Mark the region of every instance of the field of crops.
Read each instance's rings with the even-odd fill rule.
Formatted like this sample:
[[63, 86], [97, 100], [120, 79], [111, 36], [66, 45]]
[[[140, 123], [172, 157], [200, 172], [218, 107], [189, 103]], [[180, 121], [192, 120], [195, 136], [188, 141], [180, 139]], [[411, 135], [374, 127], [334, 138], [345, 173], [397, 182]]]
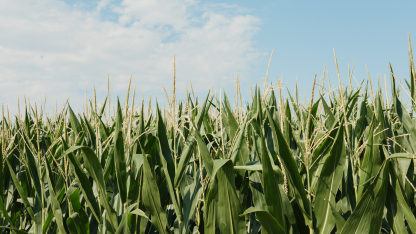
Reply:
[[372, 84], [370, 78], [357, 85], [350, 84], [354, 81], [352, 70], [348, 72], [349, 84], [343, 86], [338, 72], [337, 85], [331, 84], [325, 74], [315, 77], [311, 98], [301, 103], [297, 90], [293, 93], [282, 90], [281, 82], [271, 84], [267, 81], [252, 89], [250, 102], [243, 103], [238, 82], [236, 95], [231, 100], [222, 92], [210, 92], [200, 100], [190, 92], [185, 100], [176, 101], [175, 91], [168, 97], [169, 107], [163, 108], [142, 102], [137, 105], [128, 95], [123, 104], [118, 101], [112, 109], [109, 96], [100, 105], [94, 97], [85, 104], [84, 112], [75, 114], [68, 103], [51, 113], [47, 113], [37, 105], [25, 104], [25, 112], [12, 117], [4, 113], [1, 123], [0, 180], [0, 233], [207, 233], [400, 233], [416, 233], [415, 177], [416, 125], [414, 114], [416, 107], [416, 75], [409, 40], [409, 53], [410, 75], [403, 85], [395, 76], [391, 67], [389, 91], [384, 78]]

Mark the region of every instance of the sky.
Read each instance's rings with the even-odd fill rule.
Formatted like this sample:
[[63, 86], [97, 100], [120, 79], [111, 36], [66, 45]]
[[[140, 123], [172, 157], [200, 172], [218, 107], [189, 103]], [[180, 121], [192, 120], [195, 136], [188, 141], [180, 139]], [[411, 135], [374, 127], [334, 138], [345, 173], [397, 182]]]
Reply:
[[320, 78], [326, 65], [332, 86], [337, 86], [338, 81], [333, 52], [335, 48], [342, 82], [348, 84], [348, 67], [354, 63], [354, 78], [359, 82], [367, 78], [366, 64], [375, 87], [379, 75], [389, 77], [388, 63], [392, 64], [396, 77], [409, 79], [408, 32], [412, 40], [416, 42], [416, 1], [305, 1], [301, 3], [293, 1], [242, 1], [148, 0], [144, 1], [122, 0], [1, 0], [0, 5], [0, 101], [16, 114], [18, 97], [22, 109], [24, 96], [32, 103], [43, 104], [46, 96], [46, 111], [52, 111], [57, 101], [59, 110], [68, 97], [70, 105], [76, 110], [82, 110], [85, 103], [85, 92], [91, 98], [96, 87], [98, 102], [102, 102], [107, 94], [107, 80], [109, 76], [112, 104], [116, 104], [116, 96], [120, 97], [121, 102], [125, 101], [130, 75], [132, 79], [131, 93], [136, 85], [136, 104], [144, 98], [147, 103], [150, 95], [163, 106], [167, 104], [164, 88], [172, 95], [173, 57], [176, 56], [176, 87], [177, 99], [185, 99], [186, 87], [190, 90], [191, 83], [196, 96], [204, 98], [213, 84], [214, 90], [224, 89], [231, 100], [234, 96], [237, 72], [239, 77], [244, 101], [250, 101], [250, 86], [264, 82], [271, 52], [274, 51], [268, 75], [268, 81], [276, 82], [277, 77], [283, 79], [283, 87], [293, 93], [298, 78], [300, 95], [309, 99], [315, 74]]

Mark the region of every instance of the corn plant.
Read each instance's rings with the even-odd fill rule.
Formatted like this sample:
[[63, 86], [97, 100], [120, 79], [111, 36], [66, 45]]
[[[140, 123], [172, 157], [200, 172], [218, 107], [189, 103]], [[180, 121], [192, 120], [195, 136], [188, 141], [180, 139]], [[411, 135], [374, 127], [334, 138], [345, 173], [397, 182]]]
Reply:
[[[211, 92], [202, 100], [187, 92], [186, 99], [177, 102], [175, 92], [168, 98], [169, 108], [146, 106], [143, 101], [135, 107], [134, 99], [129, 107], [129, 93], [123, 105], [119, 100], [111, 116], [110, 94], [99, 107], [95, 98], [86, 104], [83, 112], [75, 113], [68, 103], [51, 115], [36, 106], [26, 105], [24, 114], [13, 117], [4, 114], [1, 122], [0, 181], [0, 233], [181, 233], [329, 233], [416, 233], [415, 175], [416, 125], [413, 113], [416, 109], [416, 75], [409, 39], [410, 77], [406, 82], [407, 88], [401, 86], [390, 65], [391, 90], [388, 94], [386, 82], [373, 91], [370, 77], [355, 87], [351, 86], [352, 71], [348, 73], [350, 85], [343, 87], [339, 78], [339, 87], [333, 89], [324, 85], [325, 72], [318, 89], [315, 76], [310, 102], [300, 102], [298, 93], [287, 93], [288, 98], [284, 99], [281, 82], [269, 86], [267, 80], [262, 90], [256, 86], [252, 92], [251, 102], [243, 104], [238, 83], [233, 105], [222, 90], [218, 96]], [[403, 97], [409, 100], [410, 106], [403, 102]]]

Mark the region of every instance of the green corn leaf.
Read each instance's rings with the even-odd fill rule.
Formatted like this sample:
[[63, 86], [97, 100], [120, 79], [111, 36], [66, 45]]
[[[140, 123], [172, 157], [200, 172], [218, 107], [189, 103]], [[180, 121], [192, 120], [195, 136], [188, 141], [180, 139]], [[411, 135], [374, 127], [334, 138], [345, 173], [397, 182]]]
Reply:
[[306, 194], [300, 174], [299, 174], [297, 165], [290, 149], [280, 129], [270, 114], [266, 107], [266, 113], [267, 113], [271, 128], [272, 129], [274, 142], [278, 142], [279, 145], [278, 154], [281, 159], [287, 173], [288, 182], [292, 184], [295, 189], [296, 187], [296, 192], [301, 200], [300, 205], [304, 211], [305, 215], [310, 215], [309, 201], [307, 198]]
[[[380, 169], [375, 177], [363, 195], [361, 199], [358, 203], [356, 208], [346, 222], [343, 229], [341, 230], [340, 234], [361, 233], [379, 233], [381, 226], [381, 218], [383, 214], [383, 210], [385, 202], [386, 197], [387, 181], [388, 177], [389, 161], [386, 161]], [[379, 189], [380, 190], [376, 191], [378, 179], [382, 176], [382, 184]]]
[[3, 216], [12, 227], [13, 229], [14, 227], [12, 220], [11, 222], [10, 216], [9, 216], [5, 206], [3, 202], [2, 196], [0, 196], [0, 209], [3, 215]]
[[[312, 164], [309, 169], [309, 174], [311, 178], [311, 189], [314, 194], [317, 188], [316, 186], [327, 156], [329, 151], [332, 149], [333, 144], [338, 132], [337, 125], [338, 127], [339, 122], [336, 122], [330, 131], [328, 137], [326, 137], [315, 152], [314, 153], [312, 159]], [[305, 174], [306, 172], [306, 166], [305, 168]]]
[[388, 170], [389, 162], [391, 161], [387, 161], [384, 167], [385, 167], [382, 177], [383, 177], [381, 186], [375, 197], [372, 208], [371, 212], [372, 218], [371, 216], [370, 232], [368, 233], [375, 234], [379, 234], [381, 230], [381, 226], [384, 213], [384, 206], [386, 199], [387, 195], [386, 190], [387, 192], [388, 180]]
[[179, 223], [182, 223], [182, 209], [179, 203], [179, 199], [176, 194], [173, 185], [174, 181], [173, 181], [175, 173], [175, 168], [174, 161], [171, 150], [170, 150], [165, 128], [160, 111], [157, 104], [157, 124], [159, 143], [159, 152], [160, 160], [162, 163], [164, 173], [167, 179], [168, 191], [174, 207], [176, 214], [178, 217]]
[[117, 111], [116, 126], [114, 140], [113, 139], [114, 145], [114, 158], [116, 175], [117, 179], [117, 183], [120, 195], [121, 200], [124, 205], [127, 199], [127, 185], [126, 164], [126, 160], [124, 152], [123, 129], [123, 120], [122, 113], [119, 100], [117, 100]]
[[127, 222], [127, 217], [128, 213], [127, 215], [126, 213], [122, 215], [121, 223], [120, 224], [117, 229], [116, 234], [130, 234], [130, 233]]
[[15, 228], [8, 227], [4, 226], [0, 226], [0, 228], [5, 228], [11, 230], [15, 233], [20, 234], [27, 234], [28, 232]]
[[298, 120], [301, 119], [299, 108], [298, 106], [299, 106], [292, 96], [289, 90], [287, 89], [291, 103], [292, 103], [292, 107], [294, 111], [294, 113], [296, 116], [296, 117]]
[[142, 151], [142, 146], [139, 146], [144, 144], [143, 139], [146, 138], [142, 135], [143, 133], [145, 128], [144, 123], [145, 125], [144, 118], [144, 104], [142, 101], [141, 113], [140, 111], [139, 122], [136, 131], [136, 136], [141, 136], [135, 144], [134, 149], [135, 149], [134, 153], [139, 154], [145, 153], [143, 152]]
[[106, 181], [107, 182], [111, 172], [113, 171], [114, 167], [114, 151], [115, 151], [114, 147], [110, 147], [107, 157], [105, 161], [104, 172], [104, 181]]
[[71, 107], [68, 104], [69, 116], [69, 120], [71, 124], [71, 126], [76, 136], [77, 135], [82, 131], [82, 129], [81, 125], [78, 120], [78, 119], [74, 113]]
[[[142, 171], [143, 159], [143, 155], [139, 154], [133, 154], [130, 164], [131, 170], [129, 174], [130, 174], [128, 178], [128, 187], [129, 185], [127, 200], [127, 205], [135, 205], [137, 206], [141, 199], [140, 195], [140, 191], [142, 186]], [[140, 157], [142, 159], [137, 159]]]
[[168, 233], [166, 230], [167, 224], [166, 213], [164, 209], [162, 209], [160, 198], [159, 190], [152, 174], [151, 168], [147, 158], [144, 158], [143, 163], [143, 186], [142, 190], [143, 202], [144, 205], [151, 215], [151, 221], [153, 225], [158, 231], [160, 233]]
[[[68, 153], [63, 152], [65, 156], [66, 154], [72, 166], [74, 171], [73, 171], [76, 177], [82, 191], [85, 199], [92, 212], [95, 217], [99, 222], [101, 224], [102, 222], [100, 209], [93, 192], [92, 187], [89, 181], [87, 176], [83, 170], [79, 161], [75, 157], [71, 150], [72, 149], [68, 149]], [[64, 140], [62, 140], [63, 144], [64, 144], [65, 148], [67, 148], [66, 144]]]
[[[179, 163], [177, 167], [176, 173], [174, 179], [174, 187], [176, 188], [179, 186], [189, 162], [192, 155], [192, 151], [193, 147], [196, 142], [194, 138], [192, 136], [187, 139], [186, 138], [186, 143], [183, 150], [181, 154]], [[203, 104], [202, 104], [198, 114], [196, 118], [196, 129], [199, 131], [203, 121], [203, 116], [205, 112], [205, 109], [209, 109], [209, 103], [207, 106], [208, 97], [209, 99], [209, 94], [208, 94]], [[195, 131], [194, 129], [191, 131]]]
[[255, 212], [257, 218], [261, 224], [264, 231], [265, 231], [270, 234], [284, 234], [286, 233], [283, 228], [275, 218], [267, 211], [255, 207], [251, 207], [245, 211], [243, 215], [244, 215]]
[[252, 201], [255, 207], [265, 210], [267, 209], [267, 206], [264, 194], [262, 180], [262, 174], [259, 172], [255, 172], [250, 175], [250, 187], [252, 194]]
[[107, 95], [104, 101], [98, 114], [98, 117], [101, 118], [101, 117], [104, 113], [105, 110], [108, 97]]
[[30, 176], [31, 174], [31, 179], [34, 185], [35, 190], [37, 195], [37, 198], [39, 202], [39, 204], [43, 205], [41, 201], [42, 195], [41, 184], [41, 180], [39, 179], [38, 168], [36, 161], [33, 155], [25, 143], [25, 147], [27, 164], [29, 171]]
[[[185, 192], [183, 196], [183, 219], [182, 234], [186, 234], [190, 232], [191, 219], [195, 214], [198, 201], [200, 198], [202, 191], [202, 186], [201, 181], [200, 172], [199, 169], [196, 173], [196, 176], [193, 183], [185, 188]], [[205, 174], [207, 173], [203, 173], [203, 177]]]
[[355, 187], [354, 176], [353, 174], [351, 161], [352, 160], [348, 159], [346, 161], [346, 165], [344, 170], [344, 174], [342, 182], [342, 196], [346, 198], [347, 199], [343, 199], [343, 210], [345, 213], [348, 209], [349, 210], [353, 211], [355, 209], [356, 205], [356, 200]]
[[160, 161], [162, 161], [162, 165], [165, 177], [166, 177], [166, 181], [168, 189], [168, 192], [173, 203], [174, 209], [176, 213], [178, 219], [181, 224], [182, 222], [182, 207], [181, 209], [176, 193], [175, 195], [175, 190], [172, 184], [172, 180], [168, 171], [168, 164], [162, 154], [161, 149], [157, 150], [159, 151]]
[[79, 190], [78, 188], [74, 190], [70, 196], [70, 199], [72, 207], [74, 210], [77, 216], [79, 216], [77, 220], [76, 220], [78, 228], [82, 230], [80, 231], [83, 233], [89, 233], [89, 228], [90, 224], [88, 219], [89, 217], [88, 216], [82, 207], [80, 201]]
[[252, 117], [258, 121], [258, 122], [262, 122], [263, 120], [262, 99], [260, 89], [261, 88], [256, 86], [255, 91], [255, 93], [253, 101], [251, 110], [252, 112]]
[[283, 228], [286, 232], [286, 224], [282, 204], [282, 199], [280, 195], [279, 187], [279, 183], [274, 174], [272, 165], [274, 164], [270, 157], [266, 147], [265, 142], [260, 129], [254, 121], [252, 124], [254, 131], [256, 139], [256, 146], [260, 149], [260, 153], [263, 170], [263, 188], [266, 201], [266, 209], [276, 220]]
[[289, 146], [292, 148], [291, 142], [293, 142], [293, 137], [291, 116], [291, 112], [289, 104], [289, 103], [288, 99], [286, 102], [285, 109], [285, 116], [286, 118], [284, 120], [284, 132], [286, 140], [287, 141]]
[[218, 183], [217, 206], [218, 204], [217, 210], [216, 217], [217, 215], [218, 226], [221, 233], [241, 233], [245, 231], [245, 221], [244, 217], [239, 216], [244, 212], [238, 198], [235, 188], [235, 183], [234, 185], [235, 178], [232, 161], [230, 160], [221, 159], [214, 162], [213, 177], [217, 178]]
[[209, 151], [204, 141], [199, 133], [200, 132], [194, 131], [193, 133], [195, 138], [196, 138], [199, 150], [199, 152], [203, 161], [205, 168], [209, 176], [212, 176], [212, 172], [214, 163], [214, 161], [211, 156]]
[[[43, 224], [42, 231], [43, 234], [45, 234], [48, 230], [52, 221], [54, 214], [52, 210], [48, 213], [48, 215], [46, 219]], [[62, 188], [60, 192], [57, 197], [59, 205], [61, 203], [64, 197], [65, 193], [65, 188]]]
[[[405, 223], [404, 214], [401, 207], [398, 203], [399, 203], [395, 193], [395, 189], [393, 188], [391, 184], [388, 185], [386, 203], [385, 205], [387, 209], [387, 213], [386, 218], [388, 222], [390, 227], [393, 229], [394, 233], [407, 233], [407, 231], [405, 225], [402, 225]], [[397, 182], [393, 182], [394, 185]]]
[[34, 219], [34, 226], [33, 224], [34, 232], [35, 234], [39, 234], [42, 233], [42, 212], [37, 212], [36, 214], [35, 212]]
[[12, 167], [7, 159], [5, 160], [8, 166], [10, 175], [12, 178], [14, 184], [19, 194], [28, 213], [33, 220], [35, 219], [35, 215], [26, 195], [26, 193], [21, 185], [14, 172]]
[[214, 177], [213, 178], [210, 182], [207, 190], [207, 194], [205, 197], [205, 206], [206, 206], [204, 214], [204, 218], [205, 222], [204, 227], [204, 232], [208, 234], [215, 234], [218, 227], [217, 213], [219, 212], [217, 211], [218, 205], [218, 179]]
[[78, 213], [74, 213], [69, 217], [67, 218], [66, 222], [69, 230], [71, 234], [87, 234], [81, 227], [81, 223], [80, 219], [81, 219]]
[[95, 133], [95, 128], [94, 130], [90, 123], [85, 116], [85, 113], [84, 115], [84, 120], [86, 121], [84, 121], [86, 128], [86, 129], [88, 132], [91, 138], [91, 146], [96, 147], [96, 139], [97, 137]]
[[[346, 113], [347, 118], [348, 120], [351, 114], [354, 109], [356, 103], [357, 103], [361, 89], [359, 88], [356, 92], [349, 97], [347, 102], [346, 105], [346, 109], [347, 115]], [[361, 84], [362, 86], [362, 83]]]
[[415, 125], [406, 109], [405, 108], [397, 97], [393, 97], [395, 98], [395, 109], [398, 116], [403, 125], [409, 134], [410, 132], [410, 140], [409, 142], [414, 152], [416, 152], [416, 129]]
[[[260, 164], [253, 164], [255, 165], [239, 166], [234, 166], [234, 170], [238, 171], [242, 170], [253, 171], [263, 171], [263, 166]], [[272, 165], [273, 170], [275, 174], [279, 180], [279, 181], [283, 181], [284, 176], [283, 173], [279, 167], [275, 165]]]
[[363, 160], [359, 173], [360, 178], [360, 182], [357, 191], [357, 201], [359, 201], [367, 189], [371, 184], [367, 182], [378, 173], [378, 171], [380, 160], [380, 155], [379, 146], [374, 144], [379, 144], [378, 139], [380, 138], [372, 136], [374, 135], [375, 126], [377, 123], [376, 118], [373, 116], [373, 120], [370, 126], [369, 133], [369, 137], [365, 151], [364, 159]]
[[[318, 112], [319, 103], [321, 99], [319, 98], [313, 105], [310, 111], [311, 113], [311, 118], [309, 124], [309, 129], [308, 133], [309, 135], [309, 139], [311, 139], [315, 128], [315, 123], [314, 125], [313, 119], [316, 118], [317, 110]], [[305, 123], [307, 122], [306, 120]], [[307, 116], [306, 114], [305, 116]], [[305, 127], [306, 129], [306, 126]]]
[[345, 222], [344, 218], [340, 215], [332, 204], [329, 204], [332, 214], [334, 217], [337, 230], [342, 230], [345, 224]]
[[229, 135], [230, 139], [234, 139], [236, 133], [239, 126], [233, 114], [233, 110], [232, 112], [231, 107], [225, 92], [224, 91], [224, 103], [225, 111], [223, 112], [226, 117], [227, 118], [223, 118], [224, 121], [227, 121], [229, 128]]
[[230, 156], [229, 158], [233, 161], [234, 165], [245, 166], [246, 164], [249, 160], [249, 152], [247, 146], [244, 141], [245, 139], [245, 132], [247, 124], [248, 119], [249, 121], [249, 116], [246, 116], [244, 123], [240, 126], [240, 130], [237, 132], [235, 142], [231, 151], [230, 152]]
[[[298, 227], [296, 218], [294, 210], [290, 201], [282, 186], [282, 185], [279, 184], [279, 187], [280, 195], [282, 199], [282, 205], [284, 213], [287, 218], [288, 221], [292, 228], [294, 233], [297, 233], [298, 231]], [[288, 227], [288, 232], [290, 231]]]
[[[150, 218], [146, 216], [145, 212], [139, 209], [135, 209], [131, 211], [130, 210], [129, 214], [132, 214], [140, 216], [144, 218], [148, 219]], [[136, 204], [133, 205], [136, 206]]]
[[162, 116], [159, 109], [158, 104], [156, 104], [157, 122], [157, 134], [159, 141], [160, 148], [162, 152], [162, 155], [166, 163], [167, 171], [168, 172], [173, 184], [173, 180], [175, 175], [175, 168], [174, 161], [172, 155], [172, 153], [169, 147], [168, 139], [166, 133], [166, 128], [163, 122]]
[[48, 185], [50, 196], [49, 195], [50, 202], [52, 205], [53, 214], [55, 217], [55, 222], [57, 223], [58, 227], [60, 233], [65, 234], [66, 234], [66, 232], [63, 221], [63, 214], [59, 203], [54, 190], [53, 185], [51, 181], [51, 169], [47, 159], [46, 161], [45, 159], [46, 167], [46, 174]]
[[[31, 120], [33, 119], [29, 119], [29, 115], [27, 110], [25, 107], [25, 113], [24, 126], [24, 130], [26, 134], [29, 138], [29, 139], [31, 138], [30, 127], [30, 121], [34, 122]], [[7, 120], [6, 122], [4, 118], [3, 120], [6, 124], [7, 122]]]
[[[394, 167], [390, 166], [390, 173], [392, 184], [391, 182], [392, 189], [394, 189], [397, 200], [397, 208], [402, 212], [403, 212], [405, 218], [408, 224], [408, 226], [413, 233], [416, 233], [416, 220], [410, 208], [407, 204], [405, 199], [403, 195], [404, 190], [398, 182], [397, 176]], [[402, 223], [397, 223], [397, 225], [402, 225]], [[399, 219], [400, 221], [403, 219]]]
[[327, 116], [326, 123], [327, 126], [330, 130], [333, 127], [336, 122], [335, 116], [333, 114], [331, 110], [327, 104], [324, 98], [322, 96], [321, 98], [322, 102], [325, 112]]
[[346, 158], [344, 139], [344, 128], [341, 121], [341, 126], [338, 130], [338, 132], [330, 152], [325, 161], [320, 175], [318, 180], [315, 198], [314, 210], [317, 221], [316, 226], [317, 232], [330, 234], [335, 224], [335, 218], [331, 212], [330, 205], [335, 206], [335, 197], [342, 179]]
[[108, 202], [106, 198], [107, 197], [103, 174], [101, 165], [99, 162], [97, 157], [92, 149], [87, 146], [74, 146], [67, 150], [64, 154], [70, 154], [76, 150], [81, 149], [85, 156], [83, 158], [85, 167], [90, 175], [91, 175], [98, 188], [100, 198], [100, 202], [102, 206], [106, 209], [109, 219], [111, 226], [116, 231], [118, 226], [117, 215], [112, 206]]

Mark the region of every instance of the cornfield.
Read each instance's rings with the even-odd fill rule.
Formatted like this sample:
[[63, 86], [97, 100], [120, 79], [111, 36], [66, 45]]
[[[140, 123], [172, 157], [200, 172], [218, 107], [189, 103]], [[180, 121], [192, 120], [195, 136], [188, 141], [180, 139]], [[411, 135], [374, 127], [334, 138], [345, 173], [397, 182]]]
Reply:
[[134, 95], [129, 105], [130, 83], [126, 101], [122, 104], [118, 101], [111, 115], [110, 94], [99, 106], [95, 97], [85, 104], [84, 112], [76, 114], [67, 102], [51, 114], [25, 103], [25, 112], [12, 117], [4, 112], [1, 123], [0, 180], [0, 233], [181, 233], [288, 233], [416, 233], [415, 175], [416, 123], [412, 113], [416, 111], [416, 75], [409, 38], [409, 52], [410, 76], [404, 88], [395, 76], [390, 65], [391, 90], [389, 95], [385, 79], [374, 91], [370, 79], [354, 87], [351, 83], [353, 70], [348, 72], [349, 84], [343, 88], [338, 71], [339, 87], [325, 86], [325, 71], [319, 82], [315, 76], [311, 99], [301, 104], [297, 90], [284, 98], [281, 81], [270, 85], [266, 77], [263, 89], [258, 86], [252, 90], [250, 103], [243, 103], [238, 83], [233, 105], [222, 90], [218, 96], [211, 91], [201, 100], [188, 93], [185, 100], [176, 101], [175, 86], [171, 96], [167, 95], [169, 108], [134, 103]]

